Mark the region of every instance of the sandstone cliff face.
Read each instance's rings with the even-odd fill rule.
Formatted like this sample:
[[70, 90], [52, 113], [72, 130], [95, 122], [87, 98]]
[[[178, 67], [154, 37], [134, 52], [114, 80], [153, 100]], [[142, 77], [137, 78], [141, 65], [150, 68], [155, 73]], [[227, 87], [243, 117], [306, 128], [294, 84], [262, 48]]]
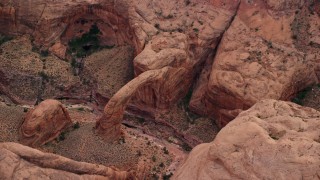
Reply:
[[12, 179], [52, 179], [61, 180], [80, 179], [109, 180], [117, 179], [121, 180], [130, 179], [136, 179], [134, 173], [130, 172], [120, 171], [114, 168], [105, 167], [105, 166], [81, 162], [74, 161], [70, 159], [60, 156], [48, 153], [44, 153], [35, 149], [15, 143], [0, 143], [0, 169], [1, 179], [7, 180]]
[[[121, 89], [113, 99], [117, 99], [117, 103], [123, 103], [115, 106], [108, 104], [105, 108], [105, 114], [98, 124], [100, 131], [103, 129], [107, 132], [119, 136], [120, 132], [119, 130], [123, 112], [126, 105], [128, 103], [127, 98], [132, 99], [133, 104], [143, 109], [165, 109], [170, 107], [180, 99], [185, 96], [200, 68], [216, 47], [224, 31], [230, 23], [238, 5], [238, 1], [233, 1], [233, 7], [221, 7], [217, 0], [215, 4], [203, 2], [199, 4], [195, 3], [189, 6], [185, 1], [172, 2], [170, 1], [161, 1], [153, 3], [149, 3], [145, 1], [138, 1], [134, 8], [130, 8], [131, 21], [134, 25], [135, 33], [139, 40], [140, 44], [145, 44], [145, 48], [134, 60], [134, 65], [135, 75], [144, 74], [145, 79], [152, 79], [153, 73], [148, 71], [157, 70], [160, 72], [165, 68], [170, 67], [171, 70], [162, 77], [155, 79], [147, 84], [143, 82], [139, 83], [139, 76]], [[134, 82], [137, 88], [130, 88]], [[111, 116], [116, 116], [113, 124]], [[130, 93], [127, 93], [126, 89], [130, 89]], [[117, 111], [120, 106], [121, 111]], [[107, 121], [109, 125], [104, 125]], [[197, 13], [198, 10], [203, 13]], [[113, 127], [117, 127], [115, 131]], [[115, 126], [114, 123], [119, 124]]]
[[[238, 5], [238, 1], [233, 1], [232, 7], [222, 7], [217, 3], [200, 2], [196, 3], [188, 4], [184, 1], [161, 1], [150, 3], [143, 1], [139, 1], [135, 7], [135, 12], [130, 14], [135, 25], [135, 31], [138, 37], [146, 44], [144, 49], [134, 60], [134, 67], [136, 75], [149, 70], [160, 69], [167, 66], [175, 68], [185, 68], [186, 72], [179, 77], [177, 77], [166, 84], [172, 84], [180, 82], [180, 86], [175, 85], [164, 87], [165, 89], [158, 91], [153, 86], [147, 86], [139, 90], [133, 99], [133, 102], [138, 105], [163, 109], [169, 107], [186, 94], [192, 83], [195, 76], [208, 57], [216, 47], [224, 31], [229, 25]], [[162, 101], [167, 96], [172, 96], [175, 98], [167, 99], [169, 101]], [[155, 93], [159, 98], [155, 97]]]
[[[179, 68], [182, 67], [187, 70], [185, 74], [180, 77], [180, 83], [185, 78], [190, 79], [176, 89], [169, 87], [164, 92], [160, 91], [158, 97], [166, 97], [168, 92], [176, 96], [172, 100], [163, 102], [164, 101], [153, 97], [155, 93], [154, 87], [149, 87], [141, 88], [134, 99], [139, 99], [135, 104], [141, 107], [168, 108], [178, 99], [184, 96], [190, 87], [195, 76], [204, 62], [216, 47], [224, 31], [229, 25], [238, 5], [238, 1], [231, 1], [227, 4], [217, 0], [210, 2], [203, 1], [188, 3], [183, 0], [175, 2], [164, 0], [151, 3], [147, 1], [110, 1], [106, 0], [94, 1], [78, 0], [80, 1], [57, 1], [44, 3], [39, 1], [16, 1], [12, 2], [2, 1], [1, 6], [2, 10], [0, 14], [6, 18], [1, 19], [1, 23], [6, 25], [2, 32], [8, 34], [32, 34], [34, 39], [33, 43], [42, 49], [49, 49], [52, 53], [61, 58], [66, 57], [66, 46], [70, 39], [80, 36], [89, 31], [93, 24], [96, 24], [101, 32], [99, 35], [102, 45], [119, 45], [128, 44], [133, 45], [138, 55], [134, 61], [135, 74], [137, 75], [148, 70], [159, 69], [167, 66]], [[27, 24], [28, 28], [23, 27]]]
[[319, 63], [318, 51], [308, 45], [317, 35], [310, 33], [299, 33], [302, 34], [310, 34], [309, 37], [300, 38], [309, 41], [302, 45], [300, 39], [295, 32], [297, 28], [304, 28], [303, 25], [294, 26], [299, 17], [306, 17], [304, 21], [310, 25], [319, 27], [320, 23], [319, 17], [313, 18], [316, 14], [311, 15], [308, 9], [308, 3], [301, 1], [270, 1], [265, 2], [261, 1], [250, 2], [242, 1], [236, 16], [230, 27], [224, 35], [216, 54], [211, 69], [207, 67], [203, 70], [196, 87], [190, 104], [190, 108], [199, 114], [212, 115], [217, 118], [217, 124], [222, 127], [235, 117], [241, 111], [247, 109], [260, 100], [265, 98], [288, 100], [294, 96], [297, 92], [310, 85], [318, 82], [317, 71], [317, 66]]
[[61, 132], [72, 124], [72, 122], [67, 111], [59, 101], [53, 100], [45, 100], [38, 105], [35, 109], [29, 111], [26, 115], [22, 124], [20, 128], [21, 135], [20, 141], [24, 144], [31, 146], [38, 146], [43, 145], [48, 142], [58, 137]]
[[61, 38], [65, 44], [66, 43], [75, 36], [79, 36], [89, 30], [92, 24], [96, 23], [101, 30], [101, 39], [105, 39], [104, 45], [122, 45], [120, 44], [135, 42], [135, 38], [129, 25], [127, 10], [127, 4], [123, 1], [98, 0], [54, 1], [46, 2], [38, 0], [34, 1], [29, 0], [25, 1], [9, 1], [1, 0], [0, 14], [1, 18], [0, 23], [3, 27], [0, 31], [0, 33], [17, 35], [26, 33], [33, 35], [35, 45], [47, 48], [54, 44]]
[[193, 149], [185, 163], [181, 167], [175, 174], [173, 179], [193, 180], [200, 179], [302, 179], [319, 179], [320, 151], [320, 112], [310, 108], [301, 107], [293, 103], [273, 100], [263, 100], [248, 110], [243, 112], [234, 120], [221, 130], [212, 143], [206, 144], [202, 144]]
[[[154, 82], [139, 87], [131, 96], [131, 102], [140, 109], [151, 111], [155, 109], [166, 109], [186, 95], [201, 68], [205, 65], [197, 83], [190, 105], [190, 109], [199, 114], [217, 117], [217, 123], [221, 128], [243, 110], [247, 109], [259, 100], [268, 98], [288, 100], [300, 90], [309, 85], [317, 82], [320, 75], [319, 54], [319, 19], [318, 15], [319, 3], [311, 1], [307, 2], [299, 0], [281, 1], [270, 0], [244, 1], [233, 0], [224, 1], [220, 0], [176, 1], [162, 0], [155, 2], [139, 0], [135, 1], [125, 0], [118, 1], [100, 0], [53, 1], [44, 3], [40, 1], [9, 1], [1, 0], [0, 5], [0, 23], [5, 27], [0, 32], [8, 34], [32, 34], [34, 44], [42, 49], [49, 49], [52, 53], [61, 58], [66, 57], [67, 46], [70, 39], [81, 36], [85, 33], [95, 24], [101, 32], [99, 38], [104, 46], [129, 44], [135, 48], [134, 71], [136, 76], [151, 70], [159, 70], [166, 67], [185, 70], [178, 77], [158, 79]], [[24, 81], [27, 87], [35, 85], [43, 87], [43, 82], [32, 75], [24, 77], [19, 71], [16, 79], [10, 77], [9, 69], [4, 71], [0, 70], [0, 74], [6, 74], [0, 91], [19, 102], [35, 102], [43, 91], [45, 97], [52, 97], [54, 93], [64, 97], [75, 96], [79, 99], [84, 96], [91, 101], [93, 95], [102, 102], [109, 98], [99, 83], [98, 85], [79, 83], [82, 78], [64, 76], [64, 82], [56, 80], [54, 86], [42, 88], [40, 93], [32, 93], [29, 87], [30, 97], [15, 97], [20, 93], [11, 90], [9, 80]], [[90, 86], [100, 86], [97, 94], [89, 90]], [[48, 71], [58, 79], [61, 73]], [[70, 69], [64, 64], [58, 63], [70, 73]], [[50, 61], [49, 66], [55, 66], [57, 61]], [[73, 95], [69, 91], [81, 91]], [[67, 87], [57, 85], [68, 83]], [[57, 88], [63, 91], [57, 93]], [[92, 72], [100, 70], [94, 68]]]

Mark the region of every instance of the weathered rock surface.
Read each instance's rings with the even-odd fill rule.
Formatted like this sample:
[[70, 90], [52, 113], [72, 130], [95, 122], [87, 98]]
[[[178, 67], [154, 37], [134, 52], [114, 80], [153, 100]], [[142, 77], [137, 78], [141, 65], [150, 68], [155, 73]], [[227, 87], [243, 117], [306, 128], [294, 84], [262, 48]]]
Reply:
[[0, 169], [1, 179], [7, 180], [12, 179], [54, 179], [58, 180], [83, 179], [93, 179], [95, 180], [100, 179], [106, 180], [117, 179], [121, 180], [128, 179], [136, 179], [135, 174], [132, 172], [120, 171], [114, 168], [107, 167], [102, 165], [92, 164], [83, 162], [79, 162], [60, 156], [48, 153], [44, 153], [35, 149], [15, 143], [0, 143]]
[[[11, 2], [3, 1], [1, 4], [1, 15], [5, 17], [0, 20], [0, 24], [6, 25], [0, 32], [8, 34], [22, 34], [27, 33], [33, 35], [35, 44], [43, 49], [50, 48], [51, 52], [61, 58], [65, 57], [65, 48], [70, 39], [80, 36], [89, 31], [93, 24], [96, 24], [101, 32], [99, 35], [102, 45], [118, 45], [129, 44], [133, 46], [137, 54], [144, 50], [134, 61], [136, 75], [148, 70], [156, 69], [160, 69], [166, 66], [188, 69], [186, 74], [180, 77], [180, 81], [186, 77], [190, 77], [189, 81], [178, 89], [169, 89], [178, 96], [173, 99], [178, 99], [184, 96], [191, 85], [193, 79], [208, 56], [217, 45], [223, 32], [229, 25], [238, 5], [238, 1], [231, 1], [223, 5], [222, 1], [218, 0], [211, 2], [202, 1], [189, 3], [183, 0], [173, 2], [165, 0], [150, 3], [149, 1], [136, 1], [124, 0], [120, 1], [98, 0], [96, 1], [82, 0], [76, 1], [52, 1], [44, 3], [39, 1], [17, 1]], [[157, 108], [167, 108], [176, 101], [161, 103], [163, 100], [153, 98], [154, 91], [150, 88], [148, 89], [140, 89], [136, 99], [139, 99], [138, 105]], [[159, 97], [165, 97], [167, 92], [160, 91]], [[142, 92], [146, 93], [141, 97]]]
[[[118, 91], [109, 101], [106, 106], [104, 110], [104, 114], [97, 123], [97, 129], [99, 134], [100, 134], [108, 140], [113, 141], [120, 137], [121, 133], [121, 123], [123, 119], [123, 115], [126, 107], [129, 102], [138, 91], [138, 90], [146, 87], [155, 88], [151, 89], [158, 92], [163, 91], [167, 92], [167, 97], [159, 97], [159, 93], [155, 93], [153, 98], [158, 98], [164, 101], [168, 101], [178, 96], [169, 91], [168, 87], [174, 86], [178, 86], [186, 83], [182, 82], [178, 82], [170, 84], [171, 82], [180, 81], [180, 76], [186, 73], [186, 69], [182, 68], [177, 68], [165, 67], [158, 70], [153, 70], [147, 71], [141, 74], [127, 84]], [[188, 81], [188, 78], [183, 79]], [[162, 103], [161, 101], [158, 103]]]
[[92, 24], [96, 23], [102, 32], [101, 37], [106, 40], [105, 45], [120, 45], [126, 43], [134, 42], [134, 36], [129, 25], [127, 11], [128, 6], [125, 1], [96, 0], [56, 1], [47, 1], [45, 2], [40, 0], [32, 1], [11, 1], [1, 0], [0, 15], [1, 16], [0, 23], [2, 28], [0, 33], [17, 35], [22, 34], [33, 34], [35, 44], [48, 48], [59, 39], [62, 39], [65, 44], [72, 38], [81, 35], [89, 30]]
[[299, 106], [293, 103], [273, 100], [262, 100], [248, 110], [243, 112], [234, 120], [221, 130], [212, 143], [202, 144], [193, 149], [185, 163], [181, 167], [175, 174], [173, 179], [193, 180], [202, 179], [301, 179], [319, 179], [320, 175], [320, 112], [313, 109]]
[[[104, 129], [106, 138], [109, 134], [111, 140], [120, 135], [120, 125], [125, 107], [130, 99], [138, 107], [145, 109], [164, 109], [168, 108], [178, 100], [185, 96], [200, 68], [216, 47], [224, 31], [228, 26], [235, 12], [239, 1], [233, 1], [233, 7], [223, 7], [213, 3], [195, 3], [189, 6], [186, 2], [181, 0], [176, 2], [168, 1], [162, 1], [151, 3], [144, 1], [138, 1], [134, 9], [130, 8], [131, 21], [134, 25], [134, 30], [137, 35], [140, 44], [145, 44], [145, 48], [134, 60], [135, 75], [143, 74], [143, 81], [139, 76], [130, 82], [125, 86], [112, 98], [116, 103], [111, 100], [105, 108], [105, 113], [103, 118], [97, 124], [100, 134]], [[196, 14], [197, 10], [204, 13]], [[166, 69], [166, 73], [160, 72]], [[152, 78], [155, 74], [158, 78]], [[131, 88], [135, 83], [135, 87]], [[148, 83], [143, 82], [147, 80]]]
[[72, 122], [67, 111], [59, 101], [53, 100], [45, 100], [38, 105], [35, 109], [29, 111], [26, 115], [22, 124], [20, 128], [20, 137], [21, 135], [20, 141], [24, 144], [31, 146], [39, 146], [44, 144], [58, 137], [61, 132], [66, 128], [72, 124]]
[[[305, 17], [304, 23], [319, 27], [314, 29], [319, 29], [320, 25], [320, 21], [319, 17], [312, 18], [317, 14], [312, 14], [308, 9], [308, 3], [303, 1], [274, 1], [270, 0], [265, 3], [262, 1], [242, 1], [236, 16], [230, 27], [226, 32], [220, 44], [211, 69], [207, 67], [202, 72], [190, 103], [190, 109], [200, 114], [209, 115], [214, 115], [217, 119], [217, 124], [222, 127], [235, 117], [241, 111], [247, 109], [260, 100], [269, 98], [274, 99], [289, 100], [299, 91], [310, 85], [318, 82], [317, 71], [317, 66], [320, 62], [317, 50], [309, 46], [309, 42], [300, 43], [300, 39], [305, 39], [309, 41], [319, 36], [311, 33], [299, 33], [302, 34], [311, 34], [307, 37], [297, 37], [295, 34], [296, 29], [303, 25], [293, 26], [300, 16]], [[305, 11], [304, 15], [301, 11]]]
[[[167, 84], [173, 84], [176, 82], [186, 82], [177, 86], [174, 85], [158, 92], [149, 86], [140, 89], [133, 100], [134, 103], [140, 106], [143, 106], [163, 109], [168, 108], [179, 99], [185, 96], [192, 83], [195, 76], [199, 71], [204, 62], [216, 47], [224, 31], [229, 25], [238, 5], [238, 1], [233, 1], [225, 7], [221, 5], [218, 1], [208, 3], [203, 1], [189, 4], [182, 0], [176, 1], [167, 1], [166, 0], [153, 3], [145, 1], [139, 1], [135, 7], [135, 12], [131, 13], [133, 22], [138, 25], [135, 29], [138, 38], [145, 37], [142, 41], [146, 45], [143, 50], [134, 60], [134, 64], [135, 74], [138, 75], [143, 72], [150, 70], [160, 69], [167, 66], [175, 68], [185, 68], [187, 72], [179, 77], [180, 81], [173, 80], [172, 82], [167, 82]], [[176, 94], [174, 101], [162, 101], [169, 93]], [[153, 94], [157, 94], [159, 98], [155, 98]], [[190, 81], [184, 81], [187, 77]], [[172, 87], [178, 87], [176, 90]]]

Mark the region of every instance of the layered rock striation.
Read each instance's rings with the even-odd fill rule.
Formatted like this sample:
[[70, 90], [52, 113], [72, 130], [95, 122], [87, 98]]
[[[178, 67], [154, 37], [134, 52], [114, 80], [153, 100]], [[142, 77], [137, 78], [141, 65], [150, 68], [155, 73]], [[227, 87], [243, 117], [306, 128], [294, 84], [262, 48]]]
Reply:
[[224, 35], [212, 63], [208, 63], [208, 67], [204, 68], [198, 81], [191, 100], [190, 105], [191, 110], [200, 114], [207, 115], [215, 117], [218, 125], [222, 127], [237, 116], [242, 111], [247, 109], [260, 100], [269, 98], [273, 99], [290, 100], [298, 92], [311, 85], [318, 83], [319, 76], [317, 67], [319, 63], [319, 55], [318, 50], [311, 46], [312, 42], [319, 36], [318, 30], [310, 30], [312, 26], [320, 27], [320, 21], [318, 15], [314, 13], [309, 9], [310, 5], [308, 2], [300, 1], [242, 1], [236, 16], [231, 25]]
[[31, 146], [38, 146], [43, 145], [48, 142], [58, 137], [62, 131], [66, 129], [67, 127], [71, 126], [72, 122], [69, 115], [67, 111], [59, 101], [53, 100], [45, 100], [38, 105], [35, 109], [29, 111], [26, 115], [22, 124], [20, 128], [20, 141], [24, 144]]

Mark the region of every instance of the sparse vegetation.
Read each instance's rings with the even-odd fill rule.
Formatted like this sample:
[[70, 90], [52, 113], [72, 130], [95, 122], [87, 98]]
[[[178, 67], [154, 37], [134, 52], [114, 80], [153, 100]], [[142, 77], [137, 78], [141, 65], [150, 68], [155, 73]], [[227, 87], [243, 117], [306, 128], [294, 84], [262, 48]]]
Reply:
[[192, 150], [192, 149], [187, 143], [183, 143], [182, 146], [182, 147], [185, 151], [189, 151], [188, 152]]
[[170, 19], [174, 17], [172, 16], [174, 15], [170, 14], [169, 15], [164, 18], [166, 19]]
[[140, 156], [142, 155], [142, 153], [139, 149], [137, 152], [137, 156], [141, 157]]
[[160, 25], [157, 23], [153, 26], [158, 29], [160, 28]]
[[169, 154], [169, 152], [166, 147], [163, 148], [164, 154]]
[[73, 125], [73, 129], [79, 129], [80, 128], [80, 124], [81, 123], [77, 122]]
[[152, 157], [152, 161], [155, 162], [156, 162], [156, 158], [154, 154]]
[[162, 161], [159, 165], [159, 167], [163, 168], [164, 167], [164, 163]]
[[199, 29], [197, 28], [193, 28], [193, 31], [198, 34], [199, 33]]
[[84, 111], [84, 108], [82, 107], [77, 108], [78, 111]]
[[12, 40], [13, 38], [9, 36], [5, 36], [0, 34], [0, 45], [1, 45], [6, 42]]
[[296, 40], [297, 39], [297, 35], [292, 35], [292, 39]]
[[41, 50], [40, 53], [41, 57], [47, 57], [49, 54], [48, 50]]
[[267, 42], [268, 48], [273, 48], [272, 42], [270, 41]]
[[104, 48], [108, 48], [110, 49], [114, 47], [115, 46], [100, 46], [99, 36], [101, 32], [96, 24], [94, 24], [91, 28], [88, 33], [84, 33], [80, 38], [77, 38], [70, 40], [69, 45], [69, 52], [76, 57], [81, 58], [87, 56], [100, 49]]
[[162, 174], [163, 180], [170, 180], [170, 179], [173, 174], [171, 173], [167, 174], [163, 174], [163, 176]]
[[139, 123], [142, 124], [145, 122], [145, 119], [141, 117], [139, 117], [137, 118]]
[[310, 87], [308, 87], [299, 92], [298, 93], [296, 97], [292, 99], [292, 102], [297, 103], [295, 104], [303, 105], [303, 101], [302, 103], [303, 100], [306, 96], [312, 89], [311, 85]]
[[60, 134], [58, 138], [58, 141], [62, 141], [66, 139], [65, 138], [66, 133], [64, 132], [60, 133]]
[[185, 5], [187, 6], [192, 2], [190, 0], [185, 0]]
[[49, 80], [49, 76], [43, 71], [39, 72], [38, 74], [44, 81], [48, 81]]

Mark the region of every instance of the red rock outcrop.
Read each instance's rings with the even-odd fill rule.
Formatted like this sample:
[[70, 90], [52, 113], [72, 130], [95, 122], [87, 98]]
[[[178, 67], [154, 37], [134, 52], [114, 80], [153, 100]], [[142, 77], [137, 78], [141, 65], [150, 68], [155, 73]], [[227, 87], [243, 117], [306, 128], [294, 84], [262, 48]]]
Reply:
[[[106, 140], [111, 141], [117, 140], [121, 135], [121, 124], [123, 119], [123, 115], [126, 107], [130, 100], [136, 93], [140, 93], [140, 89], [147, 87], [152, 88], [151, 90], [157, 92], [162, 91], [167, 93], [165, 97], [160, 97], [161, 93], [155, 93], [154, 98], [162, 99], [158, 102], [160, 103], [168, 102], [176, 100], [177, 95], [170, 91], [169, 87], [176, 86], [172, 88], [181, 88], [177, 86], [179, 86], [187, 83], [183, 82], [180, 82], [180, 77], [186, 73], [186, 69], [182, 68], [177, 68], [165, 67], [158, 70], [150, 70], [143, 73], [138, 76], [123, 87], [110, 99], [106, 106], [104, 110], [104, 114], [97, 123], [97, 129], [99, 134], [103, 136]], [[188, 77], [183, 80], [188, 81]]]
[[[300, 16], [299, 12], [306, 11], [302, 16], [308, 18], [303, 21], [311, 25], [319, 27], [320, 23], [320, 18], [311, 18], [317, 14], [312, 15], [307, 8], [308, 3], [303, 1], [271, 1], [242, 1], [236, 16], [230, 27], [226, 32], [220, 44], [213, 62], [212, 68], [207, 67], [204, 69], [195, 89], [190, 104], [190, 109], [200, 114], [214, 116], [217, 120], [217, 124], [222, 127], [235, 117], [243, 110], [247, 109], [260, 100], [269, 98], [273, 99], [288, 100], [292, 98], [297, 92], [309, 86], [318, 82], [317, 71], [316, 67], [320, 63], [317, 49], [309, 50], [308, 41], [305, 45], [297, 44], [295, 29], [300, 27], [294, 27], [295, 20]], [[310, 41], [318, 36], [313, 33], [302, 33], [299, 34], [311, 34], [311, 36], [300, 39], [307, 39]]]
[[[229, 25], [238, 5], [238, 1], [234, 1], [230, 2], [229, 6], [221, 6], [221, 1], [215, 1], [215, 3], [201, 1], [196, 3], [189, 4], [184, 1], [161, 1], [154, 3], [149, 3], [145, 1], [141, 1], [135, 6], [135, 10], [132, 14], [132, 22], [136, 22], [135, 31], [138, 37], [146, 37], [140, 41], [146, 44], [143, 50], [134, 60], [134, 67], [136, 75], [149, 70], [159, 69], [167, 66], [177, 68], [186, 68], [186, 73], [180, 77], [180, 82], [184, 82], [187, 84], [181, 84], [178, 89], [172, 89], [175, 86], [167, 87], [168, 91], [167, 90], [155, 92], [152, 87], [148, 86], [140, 89], [133, 100], [136, 105], [163, 109], [168, 108], [179, 99], [186, 95], [196, 75], [199, 71], [201, 67], [216, 47], [224, 31]], [[170, 94], [176, 94], [175, 101], [163, 101], [157, 98], [154, 98], [154, 94], [160, 97], [166, 97], [168, 92], [173, 92]], [[190, 81], [183, 81], [186, 77]]]
[[202, 144], [193, 149], [186, 161], [174, 175], [173, 179], [189, 180], [206, 179], [311, 179], [319, 179], [320, 175], [320, 117], [320, 112], [313, 109], [299, 106], [293, 103], [273, 100], [262, 100], [248, 110], [243, 112], [235, 119], [221, 130], [212, 143]]
[[61, 132], [72, 124], [72, 122], [67, 111], [59, 101], [53, 100], [45, 100], [38, 105], [35, 109], [29, 111], [26, 115], [22, 124], [20, 128], [20, 141], [24, 144], [31, 146], [39, 146], [44, 144], [58, 137]]
[[[196, 3], [190, 6], [184, 1], [170, 2], [172, 1], [159, 1], [155, 3], [151, 3], [144, 1], [138, 1], [134, 9], [130, 8], [131, 22], [140, 44], [145, 44], [145, 48], [134, 60], [134, 65], [135, 73], [138, 77], [127, 84], [123, 89], [130, 88], [131, 83], [144, 84], [138, 82], [139, 78], [138, 74], [149, 74], [149, 71], [158, 70], [162, 68], [170, 67], [170, 73], [166, 73], [163, 77], [155, 79], [147, 84], [136, 88], [130, 89], [135, 94], [128, 96], [127, 90], [121, 90], [114, 96], [117, 102], [116, 106], [109, 104], [105, 107], [105, 115], [97, 124], [100, 133], [102, 128], [109, 134], [113, 134], [118, 138], [120, 131], [120, 124], [124, 109], [128, 101], [120, 98], [133, 96], [132, 99], [133, 104], [143, 109], [165, 109], [170, 107], [180, 99], [186, 95], [197, 73], [208, 57], [212, 54], [218, 43], [224, 31], [229, 26], [239, 1], [233, 1], [232, 6], [222, 7], [220, 4], [215, 6], [209, 3], [203, 2]], [[205, 12], [197, 14], [198, 11]], [[117, 110], [120, 106], [121, 111]]]
[[89, 30], [93, 24], [97, 24], [97, 25], [101, 31], [100, 37], [102, 40], [102, 45], [114, 45], [133, 44], [138, 50], [140, 46], [136, 43], [134, 34], [129, 24], [128, 5], [126, 1], [97, 0], [97, 1], [88, 0], [70, 1], [54, 1], [46, 2], [38, 0], [34, 1], [17, 1], [9, 2], [2, 0], [0, 10], [0, 22], [1, 28], [0, 33], [13, 35], [32, 34], [34, 38], [34, 42], [38, 47], [48, 48], [61, 39], [64, 44], [67, 44], [70, 39], [80, 36]]
[[87, 163], [83, 162], [79, 162], [57, 155], [49, 153], [44, 153], [38, 150], [25, 146], [15, 143], [0, 143], [0, 169], [1, 179], [7, 180], [12, 179], [47, 179], [66, 180], [72, 179], [105, 180], [114, 180], [137, 179], [135, 173], [131, 172], [121, 171], [115, 168], [112, 168], [101, 165]]
[[[65, 47], [70, 39], [80, 36], [89, 31], [93, 24], [96, 24], [101, 32], [99, 35], [102, 45], [115, 45], [130, 44], [134, 46], [137, 53], [143, 52], [135, 58], [134, 62], [136, 75], [148, 70], [156, 69], [160, 69], [166, 66], [187, 68], [187, 73], [181, 77], [180, 82], [186, 77], [190, 77], [189, 81], [178, 89], [170, 89], [173, 93], [179, 95], [173, 99], [178, 99], [184, 96], [190, 87], [194, 78], [209, 55], [213, 53], [224, 31], [229, 25], [236, 11], [239, 1], [237, 0], [230, 0], [227, 4], [220, 0], [216, 0], [212, 2], [204, 1], [200, 1], [189, 3], [183, 0], [173, 2], [164, 0], [152, 3], [148, 1], [132, 1], [128, 0], [116, 1], [103, 0], [97, 1], [82, 0], [78, 1], [52, 1], [45, 3], [38, 1], [19, 1], [9, 2], [3, 1], [2, 6], [3, 11], [1, 14], [6, 18], [0, 19], [0, 24], [4, 24], [6, 28], [0, 30], [6, 34], [21, 34], [25, 33], [30, 34], [34, 37], [33, 43], [45, 50], [51, 46], [50, 50], [60, 58], [65, 56]], [[142, 90], [141, 88], [134, 99], [138, 99], [137, 105], [141, 106], [157, 108], [168, 108], [176, 101], [161, 103], [163, 100], [153, 98], [154, 91], [149, 86]], [[165, 97], [167, 92], [160, 91], [160, 97]]]

